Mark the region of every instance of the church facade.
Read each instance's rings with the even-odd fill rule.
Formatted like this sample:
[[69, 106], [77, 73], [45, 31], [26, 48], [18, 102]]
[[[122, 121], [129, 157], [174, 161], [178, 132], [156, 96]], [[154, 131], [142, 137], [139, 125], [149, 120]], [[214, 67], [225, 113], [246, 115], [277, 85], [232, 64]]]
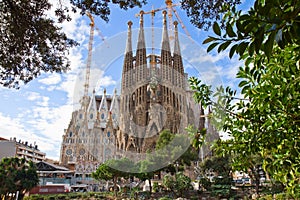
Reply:
[[[128, 31], [126, 47], [123, 65], [121, 88], [120, 95], [116, 91], [111, 95], [106, 94], [106, 90], [102, 95], [97, 95], [94, 91], [91, 97], [83, 97], [81, 103], [81, 108], [73, 112], [71, 120], [63, 136], [61, 148], [60, 163], [63, 165], [73, 166], [75, 173], [79, 176], [87, 176], [97, 169], [98, 165], [112, 158], [116, 158], [144, 153], [154, 148], [157, 140], [161, 131], [167, 129], [174, 133], [186, 134], [185, 128], [189, 125], [199, 128], [210, 127], [209, 121], [203, 118], [204, 112], [200, 105], [195, 103], [192, 96], [193, 94], [189, 87], [187, 79], [188, 75], [184, 72], [184, 68], [180, 48], [177, 26], [177, 22], [174, 22], [174, 41], [170, 42], [167, 26], [166, 17], [166, 12], [163, 12], [163, 23], [161, 49], [159, 55], [152, 53], [147, 54], [146, 47], [143, 19], [143, 13], [141, 10], [141, 17], [136, 50], [133, 52], [132, 43], [132, 22], [128, 22]], [[171, 52], [171, 43], [173, 43], [173, 52]], [[216, 131], [214, 139], [218, 137]]]

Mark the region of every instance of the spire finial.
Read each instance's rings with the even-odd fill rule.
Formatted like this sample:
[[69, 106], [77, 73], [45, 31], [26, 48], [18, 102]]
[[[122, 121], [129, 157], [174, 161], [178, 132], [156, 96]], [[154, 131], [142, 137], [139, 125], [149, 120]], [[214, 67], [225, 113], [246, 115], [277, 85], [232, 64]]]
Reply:
[[140, 24], [142, 27], [143, 23], [143, 16], [145, 12], [142, 10], [140, 12]]
[[180, 50], [179, 42], [178, 33], [178, 22], [176, 21], [173, 22], [175, 30], [174, 32], [175, 34], [174, 50], [174, 54], [181, 55]]
[[106, 95], [106, 88], [104, 88], [104, 92], [103, 90], [104, 95]]
[[127, 36], [128, 34], [126, 46], [125, 53], [129, 53], [132, 52], [132, 48], [131, 37], [132, 32], [131, 34], [131, 27], [133, 23], [131, 22], [133, 21], [128, 21], [127, 25], [128, 23], [128, 31]]
[[170, 51], [169, 35], [168, 34], [167, 21], [166, 17], [167, 15], [167, 11], [165, 10], [164, 9], [162, 13], [163, 15], [163, 31], [162, 35], [163, 33], [162, 38], [162, 50], [169, 51]]
[[175, 21], [173, 23], [175, 27], [175, 31], [177, 29], [178, 23], [179, 22]]
[[163, 15], [163, 25], [165, 25], [167, 20], [166, 21], [167, 11], [165, 10], [164, 9], [162, 13]]
[[128, 21], [127, 25], [128, 23], [128, 28], [130, 29], [133, 23], [132, 21]]

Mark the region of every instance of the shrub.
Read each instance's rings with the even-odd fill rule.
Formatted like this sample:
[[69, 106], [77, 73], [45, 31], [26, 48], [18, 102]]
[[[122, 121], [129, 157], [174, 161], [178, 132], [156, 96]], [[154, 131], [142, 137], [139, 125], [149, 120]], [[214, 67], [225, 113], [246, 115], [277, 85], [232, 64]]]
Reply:
[[166, 196], [164, 197], [162, 197], [158, 200], [171, 200], [173, 199]]

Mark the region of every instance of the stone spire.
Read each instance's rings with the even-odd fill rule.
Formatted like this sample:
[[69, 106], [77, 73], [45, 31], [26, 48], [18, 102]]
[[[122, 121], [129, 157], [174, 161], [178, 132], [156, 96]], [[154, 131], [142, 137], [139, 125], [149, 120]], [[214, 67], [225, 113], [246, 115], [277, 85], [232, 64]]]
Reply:
[[175, 33], [174, 44], [173, 65], [174, 73], [176, 73], [176, 79], [174, 80], [176, 85], [180, 87], [184, 87], [184, 71], [180, 48], [178, 34], [178, 22], [176, 21], [174, 21]]
[[163, 80], [172, 80], [172, 76], [171, 57], [170, 44], [169, 39], [167, 27], [167, 22], [166, 17], [167, 13], [164, 9], [163, 14], [163, 31], [162, 35], [161, 54], [161, 62], [162, 66], [161, 68], [162, 72], [162, 76]]
[[144, 11], [142, 11], [144, 10], [140, 11], [140, 27], [139, 31], [138, 40], [137, 48], [138, 50], [141, 49], [145, 49], [146, 47], [145, 43], [144, 30], [144, 18], [143, 20]]
[[170, 45], [168, 33], [167, 24], [166, 15], [167, 13], [164, 9], [163, 14], [163, 28], [162, 43], [162, 50], [169, 51], [170, 53]]
[[119, 105], [118, 100], [117, 91], [115, 88], [114, 93], [114, 94], [112, 98], [110, 109], [110, 114], [113, 116], [111, 116], [113, 124], [113, 127], [116, 128], [119, 124], [119, 122], [118, 117], [120, 113], [119, 110]]
[[131, 28], [133, 23], [131, 22], [133, 21], [128, 21], [128, 27], [127, 40], [125, 54], [128, 55], [126, 54], [131, 54], [132, 56], [132, 30]]
[[179, 43], [178, 32], [178, 22], [176, 21], [174, 21], [175, 35], [174, 50], [174, 54], [181, 55], [180, 47]]
[[106, 89], [104, 89], [104, 90], [100, 104], [98, 112], [99, 112], [100, 127], [103, 128], [107, 127], [106, 126], [106, 123], [108, 111], [108, 108], [106, 94]]
[[143, 17], [144, 11], [140, 11], [140, 27], [139, 31], [137, 47], [136, 56], [136, 68], [138, 71], [136, 74], [136, 82], [142, 81], [146, 78], [147, 70], [146, 50], [145, 38], [144, 33]]
[[125, 87], [125, 88], [132, 84], [133, 84], [131, 75], [133, 67], [133, 60], [132, 43], [132, 34], [131, 27], [133, 23], [130, 20], [128, 23], [128, 34], [125, 52], [125, 56], [123, 65], [122, 82], [122, 88]]
[[97, 118], [97, 109], [96, 105], [95, 90], [93, 90], [93, 93], [87, 110], [88, 117], [87, 115], [88, 123], [88, 129], [92, 129], [94, 126], [94, 124]]

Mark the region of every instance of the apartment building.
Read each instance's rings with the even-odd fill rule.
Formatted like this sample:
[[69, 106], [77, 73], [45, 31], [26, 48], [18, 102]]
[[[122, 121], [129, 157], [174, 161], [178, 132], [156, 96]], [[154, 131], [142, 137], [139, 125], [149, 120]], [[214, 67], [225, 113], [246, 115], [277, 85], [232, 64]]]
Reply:
[[43, 161], [47, 158], [45, 158], [46, 154], [42, 152], [38, 149], [38, 145], [34, 144], [30, 144], [26, 141], [20, 141], [22, 140], [17, 141], [16, 138], [12, 138], [8, 139], [4, 138], [0, 138], [0, 159], [4, 158], [5, 157], [15, 157], [24, 158], [28, 161], [39, 162]]

